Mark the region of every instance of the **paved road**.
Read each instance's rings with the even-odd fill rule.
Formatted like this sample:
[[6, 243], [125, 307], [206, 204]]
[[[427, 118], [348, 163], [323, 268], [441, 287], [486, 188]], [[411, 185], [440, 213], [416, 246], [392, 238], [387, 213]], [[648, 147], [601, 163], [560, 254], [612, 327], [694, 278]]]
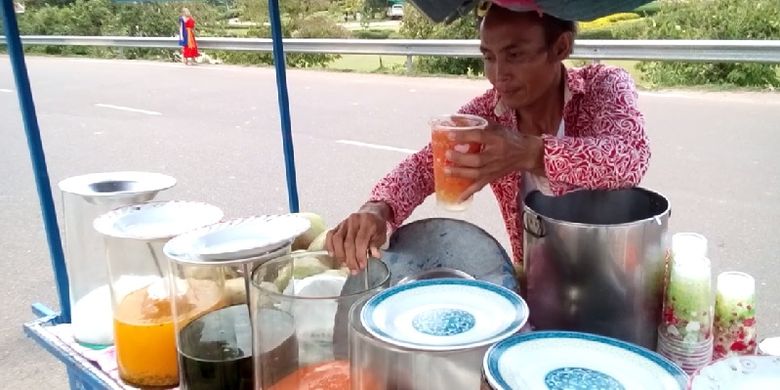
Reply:
[[[48, 58], [32, 58], [29, 64], [53, 184], [68, 176], [97, 171], [134, 169], [164, 172], [179, 178], [179, 185], [165, 196], [169, 198], [204, 200], [222, 206], [229, 217], [286, 211], [286, 198], [273, 73], [268, 69], [233, 67], [184, 67], [176, 64]], [[756, 276], [759, 286], [760, 332], [780, 336], [780, 274], [778, 268], [780, 241], [780, 155], [776, 151], [780, 141], [780, 94], [642, 93], [641, 106], [647, 116], [654, 156], [644, 184], [669, 196], [673, 204], [672, 231], [695, 230], [709, 237], [715, 271], [739, 268]], [[426, 119], [432, 114], [451, 112], [488, 86], [484, 81], [293, 71], [289, 75], [302, 209], [319, 212], [333, 224], [363, 203], [373, 182], [411, 151], [420, 148], [427, 141]], [[3, 311], [0, 316], [0, 388], [66, 389], [64, 370], [22, 334], [20, 324], [33, 318], [28, 309], [32, 302], [56, 303], [36, 195], [7, 57], [0, 57], [0, 249]], [[506, 244], [507, 240], [491, 193], [480, 193], [471, 212], [457, 215], [483, 226]], [[442, 215], [429, 201], [415, 213], [414, 218]]]

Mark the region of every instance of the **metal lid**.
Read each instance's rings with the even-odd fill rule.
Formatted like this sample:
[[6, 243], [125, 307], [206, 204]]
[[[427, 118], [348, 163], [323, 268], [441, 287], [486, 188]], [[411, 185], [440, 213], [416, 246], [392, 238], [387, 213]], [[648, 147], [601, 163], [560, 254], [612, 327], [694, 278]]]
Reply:
[[61, 191], [78, 195], [88, 198], [95, 198], [116, 197], [122, 195], [128, 196], [145, 193], [155, 193], [173, 187], [176, 183], [176, 179], [167, 175], [156, 173], [132, 171], [122, 171], [118, 172], [107, 172], [87, 174], [78, 176], [70, 177], [60, 181], [58, 185]]
[[219, 222], [225, 214], [217, 207], [206, 203], [187, 201], [168, 201], [164, 202], [152, 202], [122, 207], [102, 215], [94, 220], [93, 227], [100, 233], [110, 237], [143, 240], [168, 239], [197, 228]]

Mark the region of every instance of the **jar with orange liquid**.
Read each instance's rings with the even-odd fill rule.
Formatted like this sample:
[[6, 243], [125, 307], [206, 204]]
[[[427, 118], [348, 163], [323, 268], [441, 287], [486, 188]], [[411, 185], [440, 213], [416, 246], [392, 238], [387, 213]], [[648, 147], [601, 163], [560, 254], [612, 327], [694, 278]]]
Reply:
[[450, 176], [445, 173], [445, 168], [453, 164], [446, 159], [446, 151], [457, 151], [463, 153], [479, 153], [482, 144], [475, 143], [457, 144], [449, 139], [449, 134], [454, 131], [475, 130], [483, 130], [487, 127], [488, 123], [485, 119], [477, 116], [464, 114], [454, 114], [435, 117], [431, 121], [431, 145], [433, 157], [433, 164], [436, 199], [439, 206], [450, 211], [462, 211], [467, 209], [471, 202], [471, 198], [459, 203], [460, 196], [476, 181], [472, 179]]
[[[216, 207], [204, 203], [172, 201], [168, 202], [154, 202], [124, 207], [98, 217], [94, 222], [95, 229], [104, 235], [106, 246], [114, 322], [114, 338], [120, 378], [129, 385], [144, 388], [171, 388], [178, 385], [179, 380], [173, 306], [175, 300], [178, 306], [184, 307], [192, 319], [225, 304], [222, 286], [208, 281], [196, 282], [169, 277], [169, 264], [162, 250], [167, 241], [175, 236], [197, 228], [219, 222], [223, 215], [222, 211]], [[171, 291], [171, 286], [175, 286], [175, 293]]]

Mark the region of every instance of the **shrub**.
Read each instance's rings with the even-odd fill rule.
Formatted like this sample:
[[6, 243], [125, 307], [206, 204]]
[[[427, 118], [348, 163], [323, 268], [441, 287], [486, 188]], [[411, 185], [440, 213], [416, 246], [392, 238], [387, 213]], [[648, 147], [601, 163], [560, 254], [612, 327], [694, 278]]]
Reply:
[[389, 30], [369, 29], [361, 29], [363, 30], [352, 31], [352, 37], [360, 39], [386, 39], [390, 38], [394, 31]]
[[660, 3], [657, 1], [653, 1], [655, 2], [648, 3], [639, 7], [634, 10], [634, 12], [642, 16], [650, 16], [654, 15], [660, 11]]
[[[324, 15], [313, 15], [302, 19], [283, 19], [283, 32], [285, 37], [304, 38], [349, 38], [349, 32], [331, 19]], [[212, 53], [226, 63], [249, 65], [273, 65], [273, 55], [269, 53], [245, 52], [233, 52], [217, 51]], [[293, 68], [322, 67], [339, 58], [340, 55], [299, 53], [291, 53], [286, 55], [286, 65]], [[270, 29], [267, 25], [248, 29], [246, 37], [267, 38], [271, 36]]]
[[[747, 5], [741, 0], [700, 0], [683, 2], [677, 1], [665, 1], [661, 3], [661, 10], [651, 19], [652, 27], [645, 30], [644, 38], [657, 39], [751, 39], [756, 40], [780, 38], [780, 3], [776, 0], [756, 0]], [[725, 84], [740, 86], [763, 87], [780, 87], [780, 79], [777, 74], [778, 66], [767, 64], [735, 63], [691, 63], [669, 62], [646, 62], [638, 65], [647, 81], [660, 86], [678, 85]]]
[[[478, 38], [477, 20], [472, 16], [465, 16], [449, 25], [434, 24], [413, 7], [406, 7], [405, 13], [400, 32], [405, 38], [414, 39], [473, 39]], [[483, 68], [482, 60], [478, 58], [431, 57], [415, 57], [415, 68], [420, 71], [430, 73], [465, 75], [476, 75], [481, 73]]]

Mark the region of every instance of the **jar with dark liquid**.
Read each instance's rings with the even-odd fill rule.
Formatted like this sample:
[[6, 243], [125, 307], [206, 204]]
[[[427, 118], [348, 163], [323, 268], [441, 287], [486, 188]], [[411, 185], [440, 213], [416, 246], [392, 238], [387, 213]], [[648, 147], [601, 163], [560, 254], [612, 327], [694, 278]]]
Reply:
[[[194, 285], [213, 285], [219, 293], [219, 304], [194, 316], [190, 316], [191, 309], [188, 301], [174, 301], [174, 319], [180, 377], [180, 390], [255, 390], [253, 357], [252, 322], [247, 296], [248, 276], [253, 265], [290, 253], [290, 246], [287, 241], [269, 250], [249, 255], [239, 250], [246, 247], [246, 237], [235, 232], [247, 223], [248, 219], [238, 219], [208, 226], [177, 237], [167, 244], [164, 251], [171, 261], [171, 277], [186, 282], [181, 286]], [[210, 253], [204, 254], [207, 249]]]

